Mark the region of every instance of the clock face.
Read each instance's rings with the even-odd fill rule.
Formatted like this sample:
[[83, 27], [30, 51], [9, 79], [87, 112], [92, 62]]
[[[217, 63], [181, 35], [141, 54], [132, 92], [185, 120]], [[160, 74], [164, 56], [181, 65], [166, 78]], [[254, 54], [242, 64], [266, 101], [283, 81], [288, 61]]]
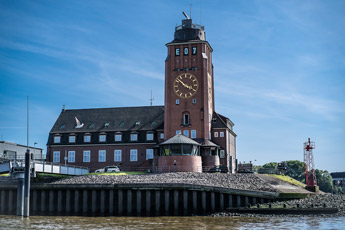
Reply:
[[197, 79], [193, 74], [188, 73], [185, 73], [178, 75], [175, 79], [173, 83], [173, 89], [176, 95], [181, 98], [189, 98], [196, 94], [197, 90], [198, 92], [198, 87], [199, 87]]

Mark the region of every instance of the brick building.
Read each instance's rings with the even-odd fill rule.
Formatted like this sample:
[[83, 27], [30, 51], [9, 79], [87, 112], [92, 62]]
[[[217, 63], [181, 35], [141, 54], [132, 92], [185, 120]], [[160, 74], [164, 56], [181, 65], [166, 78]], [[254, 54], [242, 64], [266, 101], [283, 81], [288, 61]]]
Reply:
[[233, 130], [234, 123], [228, 118], [216, 112], [214, 104], [214, 85], [212, 55], [212, 48], [206, 40], [203, 26], [193, 24], [190, 18], [182, 20], [182, 25], [176, 27], [173, 41], [166, 44], [168, 52], [165, 62], [165, 106], [153, 106], [114, 108], [63, 110], [50, 132], [47, 147], [47, 159], [54, 162], [80, 165], [88, 167], [92, 170], [110, 165], [115, 165], [121, 163], [122, 170], [151, 170], [160, 172], [175, 171], [206, 171], [216, 165], [226, 166], [233, 174], [236, 166], [236, 135]]

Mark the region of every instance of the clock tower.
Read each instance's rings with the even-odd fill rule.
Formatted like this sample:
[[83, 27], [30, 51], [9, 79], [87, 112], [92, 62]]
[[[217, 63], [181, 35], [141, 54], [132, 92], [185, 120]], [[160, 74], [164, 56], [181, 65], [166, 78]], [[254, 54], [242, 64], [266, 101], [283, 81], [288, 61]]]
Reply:
[[164, 129], [165, 139], [169, 139], [177, 134], [182, 134], [187, 137], [198, 140], [211, 139], [211, 122], [214, 110], [214, 87], [212, 57], [212, 48], [206, 40], [204, 26], [193, 24], [190, 18], [186, 15], [186, 19], [182, 20], [182, 25], [176, 26], [173, 41], [166, 44], [168, 50], [168, 54], [165, 63], [165, 98]]

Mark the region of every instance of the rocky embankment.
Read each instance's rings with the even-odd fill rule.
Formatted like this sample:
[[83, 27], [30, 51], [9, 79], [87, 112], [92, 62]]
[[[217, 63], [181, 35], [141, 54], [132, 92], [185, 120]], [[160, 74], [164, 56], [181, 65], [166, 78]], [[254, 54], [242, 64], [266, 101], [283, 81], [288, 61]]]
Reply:
[[[303, 209], [324, 208], [337, 208], [339, 213], [333, 214], [321, 214], [324, 216], [345, 216], [345, 195], [322, 194], [324, 195], [319, 195], [308, 197], [308, 198], [292, 200], [280, 202], [275, 202], [270, 204], [272, 209], [277, 208], [295, 209], [299, 208]], [[221, 213], [214, 214], [211, 216], [244, 216], [248, 217], [248, 216], [252, 217], [259, 216], [266, 216], [268, 215], [256, 214], [249, 214], [229, 213], [223, 212]], [[262, 204], [259, 208], [268, 208], [268, 204]], [[256, 208], [256, 206], [252, 206], [249, 208]]]
[[254, 174], [222, 174], [200, 173], [189, 173], [173, 173], [153, 174], [131, 175], [111, 176], [113, 175], [91, 175], [72, 177], [58, 180], [50, 183], [57, 184], [139, 184], [184, 184], [199, 185], [221, 187], [226, 188], [261, 191], [272, 192], [277, 192], [274, 188]]

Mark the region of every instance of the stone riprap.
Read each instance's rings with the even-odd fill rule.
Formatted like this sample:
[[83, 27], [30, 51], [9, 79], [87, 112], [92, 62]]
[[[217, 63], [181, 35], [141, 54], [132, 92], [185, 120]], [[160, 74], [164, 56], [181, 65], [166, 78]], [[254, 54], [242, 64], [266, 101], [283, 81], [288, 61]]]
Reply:
[[253, 174], [222, 174], [200, 173], [164, 173], [162, 174], [153, 174], [131, 175], [121, 175], [117, 176], [109, 175], [90, 175], [71, 177], [55, 181], [50, 183], [57, 184], [180, 184], [185, 184], [220, 187], [225, 188], [260, 191], [271, 192], [278, 192], [264, 181]]
[[[323, 194], [309, 197], [303, 199], [299, 199], [280, 202], [274, 202], [270, 204], [271, 206], [272, 209], [277, 208], [283, 208], [285, 204], [285, 209], [296, 209], [300, 208], [302, 209], [325, 208], [337, 208], [339, 213], [333, 214], [320, 214], [323, 216], [345, 216], [345, 195]], [[253, 217], [257, 217], [268, 216], [262, 214], [240, 213], [231, 213], [224, 212], [215, 214], [211, 216], [240, 216]], [[259, 208], [268, 208], [269, 204], [261, 204]], [[257, 205], [249, 207], [252, 208], [257, 208]], [[279, 216], [284, 216], [280, 214]]]

